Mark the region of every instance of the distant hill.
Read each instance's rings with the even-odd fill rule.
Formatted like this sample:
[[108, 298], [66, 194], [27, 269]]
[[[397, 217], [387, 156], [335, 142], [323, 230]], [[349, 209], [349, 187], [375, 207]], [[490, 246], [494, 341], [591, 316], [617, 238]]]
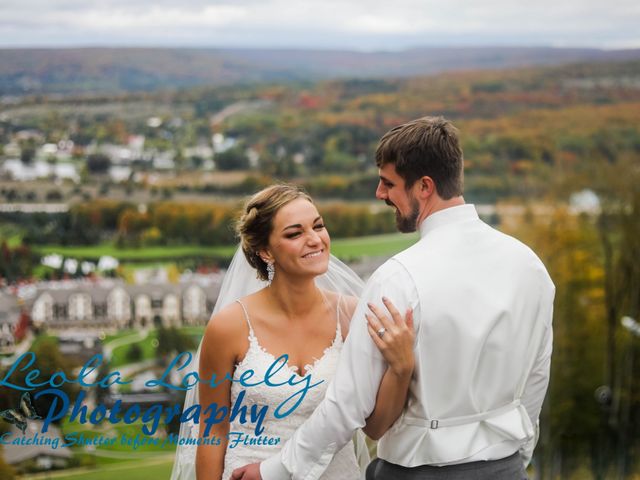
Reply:
[[395, 52], [367, 52], [324, 50], [197, 49], [165, 48], [82, 48], [60, 49], [0, 49], [0, 95], [13, 95], [43, 93], [100, 93], [124, 91], [145, 91], [206, 85], [227, 85], [231, 84], [359, 77], [403, 77], [457, 70], [491, 69], [543, 65], [556, 65], [574, 62], [613, 61], [640, 59], [640, 50], [617, 50], [541, 48], [418, 48]]

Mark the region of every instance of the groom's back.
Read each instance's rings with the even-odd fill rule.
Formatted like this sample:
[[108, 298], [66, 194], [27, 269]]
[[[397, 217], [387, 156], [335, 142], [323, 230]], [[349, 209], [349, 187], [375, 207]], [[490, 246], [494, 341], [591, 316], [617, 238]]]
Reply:
[[[394, 258], [406, 268], [414, 282], [419, 298], [419, 317], [416, 322], [418, 364], [407, 410], [394, 429], [403, 430], [402, 443], [408, 440], [423, 446], [416, 453], [416, 464], [439, 464], [460, 461], [498, 444], [511, 443], [517, 447], [533, 434], [528, 415], [518, 403], [528, 373], [539, 349], [546, 325], [544, 308], [550, 308], [553, 296], [553, 285], [542, 263], [530, 249], [518, 241], [493, 229], [474, 216], [435, 226], [414, 246]], [[393, 429], [380, 445], [382, 455], [398, 442]], [[467, 210], [474, 208], [468, 205], [460, 208]]]

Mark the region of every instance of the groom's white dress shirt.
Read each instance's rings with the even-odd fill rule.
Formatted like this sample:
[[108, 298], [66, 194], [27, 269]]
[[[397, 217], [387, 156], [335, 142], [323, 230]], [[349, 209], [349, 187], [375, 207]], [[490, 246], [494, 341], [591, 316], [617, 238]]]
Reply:
[[473, 205], [463, 205], [439, 211], [426, 218], [420, 226], [420, 241], [383, 264], [368, 281], [355, 312], [335, 376], [324, 400], [278, 454], [263, 462], [260, 468], [263, 480], [296, 479], [312, 480], [320, 477], [336, 451], [346, 444], [374, 409], [377, 391], [387, 365], [367, 332], [365, 315], [368, 301], [382, 307], [382, 295], [389, 298], [402, 313], [411, 306], [414, 310], [416, 366], [404, 412], [378, 443], [378, 457], [400, 466], [443, 465], [504, 458], [520, 450], [525, 462], [529, 461], [537, 440], [538, 418], [548, 385], [552, 340], [552, 313], [555, 288], [543, 264], [529, 248], [515, 239], [495, 230], [480, 220]]

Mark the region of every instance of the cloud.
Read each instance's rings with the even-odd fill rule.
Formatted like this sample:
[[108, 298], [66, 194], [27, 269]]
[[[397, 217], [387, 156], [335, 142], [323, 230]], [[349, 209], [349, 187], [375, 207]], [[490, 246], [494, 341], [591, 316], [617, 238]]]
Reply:
[[324, 0], [293, 1], [289, 0], [184, 0], [178, 4], [173, 0], [104, 0], [97, 2], [80, 0], [3, 0], [0, 6], [0, 46], [25, 45], [51, 46], [60, 45], [148, 45], [333, 47], [356, 48], [399, 48], [423, 44], [476, 44], [640, 47], [640, 35], [636, 33], [640, 18], [640, 3], [635, 0], [621, 0], [606, 2], [587, 0], [540, 0], [527, 5], [511, 0], [487, 0], [483, 2], [468, 0], [396, 0], [392, 1]]

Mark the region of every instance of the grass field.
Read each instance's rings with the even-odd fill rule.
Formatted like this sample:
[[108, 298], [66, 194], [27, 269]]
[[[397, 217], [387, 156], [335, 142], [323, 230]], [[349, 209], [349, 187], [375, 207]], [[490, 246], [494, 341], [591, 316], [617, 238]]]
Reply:
[[120, 480], [146, 480], [151, 478], [158, 479], [169, 479], [173, 464], [173, 455], [159, 455], [155, 458], [140, 460], [135, 460], [115, 463], [110, 465], [101, 464], [95, 468], [81, 468], [59, 471], [54, 471], [41, 474], [30, 474], [19, 478], [38, 480], [37, 479], [78, 480], [112, 480], [116, 478]]
[[380, 235], [345, 239], [337, 239], [332, 241], [331, 250], [334, 255], [344, 260], [351, 260], [369, 256], [391, 256], [405, 249], [417, 241], [419, 235], [415, 234], [401, 234], [396, 233], [392, 234]]
[[[56, 253], [79, 259], [96, 259], [105, 255], [112, 256], [123, 262], [130, 261], [142, 262], [165, 261], [188, 257], [209, 257], [229, 259], [235, 251], [236, 245], [216, 246], [212, 247], [194, 246], [148, 247], [138, 249], [130, 248], [122, 249], [110, 244], [103, 244], [97, 246], [81, 247], [45, 246], [36, 248], [38, 252], [44, 255], [52, 253]], [[351, 260], [366, 256], [390, 256], [400, 251], [415, 242], [418, 234], [407, 235], [406, 234], [389, 234], [343, 239], [336, 239], [332, 241], [332, 252], [341, 259]]]
[[[104, 343], [107, 344], [115, 340], [121, 339], [126, 337], [132, 334], [138, 330], [126, 329], [125, 330], [121, 330], [116, 333], [105, 337]], [[183, 333], [190, 335], [201, 335], [203, 330], [203, 326], [185, 326], [178, 329]]]
[[[142, 357], [139, 361], [147, 360], [156, 357], [156, 352], [153, 344], [157, 339], [157, 331], [152, 329], [147, 337], [140, 341], [135, 342], [142, 348]], [[131, 347], [130, 342], [113, 349], [110, 365], [111, 368], [119, 367], [131, 362], [127, 358], [127, 353]], [[182, 333], [192, 337], [196, 340], [196, 344], [202, 336], [205, 327], [183, 327], [178, 330]], [[137, 332], [130, 330], [118, 334], [120, 335], [108, 338], [106, 344], [113, 340], [117, 339], [121, 341], [130, 335], [137, 337]]]
[[130, 444], [122, 443], [121, 438], [133, 439], [140, 436], [143, 423], [139, 420], [131, 424], [103, 422], [99, 425], [92, 425], [88, 423], [69, 422], [67, 417], [60, 426], [65, 435], [74, 434], [74, 438], [80, 438], [80, 434], [86, 439], [103, 436], [117, 439], [114, 445], [102, 445], [95, 448], [88, 448], [77, 445], [68, 447], [73, 453], [75, 461], [78, 466], [62, 470], [37, 473], [29, 473], [17, 478], [28, 479], [41, 479], [108, 480], [115, 478], [122, 480], [145, 480], [149, 478], [165, 479], [169, 477], [173, 464], [175, 452], [175, 445], [164, 445], [162, 436], [158, 438], [158, 445], [148, 444], [135, 448]]

